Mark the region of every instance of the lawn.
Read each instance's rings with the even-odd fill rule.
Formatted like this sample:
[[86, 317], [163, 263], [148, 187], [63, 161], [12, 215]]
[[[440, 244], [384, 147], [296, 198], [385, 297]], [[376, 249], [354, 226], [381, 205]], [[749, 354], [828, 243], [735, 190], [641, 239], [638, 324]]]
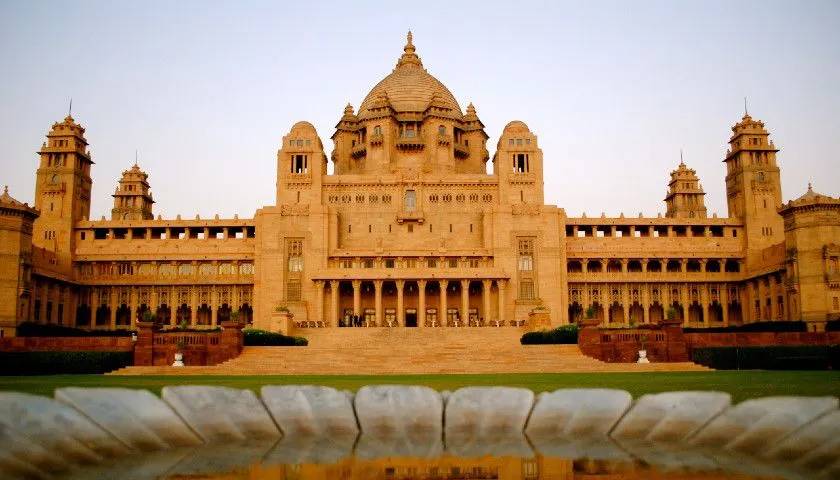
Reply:
[[52, 396], [53, 389], [68, 386], [146, 388], [158, 394], [163, 386], [178, 384], [216, 385], [257, 390], [263, 385], [280, 384], [315, 384], [353, 390], [368, 384], [407, 384], [426, 385], [439, 390], [453, 390], [463, 386], [498, 385], [530, 388], [536, 392], [549, 391], [561, 388], [614, 388], [627, 390], [635, 397], [648, 393], [682, 390], [715, 390], [729, 392], [736, 402], [751, 398], [775, 395], [821, 396], [826, 395], [840, 396], [840, 372], [832, 371], [712, 371], [704, 372], [604, 373], [516, 374], [434, 375], [396, 375], [384, 376], [356, 375], [250, 376], [112, 376], [98, 375], [0, 376], [0, 390], [11, 390]]

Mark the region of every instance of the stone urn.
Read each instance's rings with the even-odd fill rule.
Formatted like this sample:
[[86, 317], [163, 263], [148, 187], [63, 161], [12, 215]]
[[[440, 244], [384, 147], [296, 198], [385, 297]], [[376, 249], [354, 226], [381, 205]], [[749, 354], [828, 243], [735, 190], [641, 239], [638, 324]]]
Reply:
[[642, 364], [650, 363], [649, 359], [647, 357], [647, 351], [644, 349], [638, 351], [638, 358], [637, 363]]
[[174, 354], [174, 361], [172, 365], [174, 367], [183, 367], [185, 366], [183, 360], [183, 353], [179, 352], [178, 352]]

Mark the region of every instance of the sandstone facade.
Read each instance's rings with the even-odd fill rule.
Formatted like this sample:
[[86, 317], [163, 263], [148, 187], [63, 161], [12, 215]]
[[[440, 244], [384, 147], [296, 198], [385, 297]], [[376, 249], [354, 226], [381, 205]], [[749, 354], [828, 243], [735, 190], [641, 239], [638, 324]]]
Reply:
[[313, 125], [303, 121], [292, 126], [277, 154], [276, 202], [247, 219], [155, 219], [148, 175], [135, 164], [120, 179], [110, 220], [89, 220], [92, 161], [82, 127], [70, 116], [53, 126], [39, 152], [34, 209], [5, 195], [0, 198], [0, 295], [0, 324], [4, 335], [14, 335], [16, 325], [27, 320], [102, 329], [131, 328], [150, 311], [160, 323], [211, 327], [237, 316], [259, 327], [306, 334], [307, 329], [357, 325], [392, 328], [519, 327], [533, 317], [552, 327], [578, 321], [589, 314], [609, 326], [629, 326], [674, 317], [687, 326], [719, 326], [767, 320], [805, 319], [815, 331], [840, 314], [840, 200], [810, 192], [784, 206], [775, 148], [763, 123], [746, 115], [736, 124], [725, 156], [728, 218], [707, 217], [702, 188], [695, 172], [682, 163], [671, 173], [665, 217], [568, 217], [562, 208], [544, 203], [543, 156], [536, 135], [520, 120], [505, 126], [492, 157], [486, 144], [488, 137], [472, 103], [463, 111], [452, 93], [425, 69], [410, 37], [394, 70], [372, 89], [356, 110], [348, 104], [331, 137], [335, 145], [329, 157]]

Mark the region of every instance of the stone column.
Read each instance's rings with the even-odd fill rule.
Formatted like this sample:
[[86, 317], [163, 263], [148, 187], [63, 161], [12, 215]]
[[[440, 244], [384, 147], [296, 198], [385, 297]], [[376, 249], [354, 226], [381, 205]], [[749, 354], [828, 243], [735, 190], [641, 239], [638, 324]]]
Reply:
[[469, 280], [460, 280], [461, 292], [461, 313], [460, 315], [462, 326], [467, 326], [469, 321]]
[[418, 327], [421, 328], [425, 327], [426, 313], [426, 301], [425, 292], [427, 280], [418, 280], [417, 283], [419, 291], [418, 292]]
[[480, 313], [480, 318], [483, 317], [486, 324], [490, 322], [490, 310], [491, 306], [490, 291], [492, 284], [491, 280], [486, 279], [482, 281], [482, 310]]
[[701, 298], [701, 304], [703, 315], [703, 323], [707, 324], [710, 322], [709, 317], [709, 300], [708, 285], [703, 285], [700, 290]]
[[316, 322], [321, 321], [326, 324], [329, 321], [323, 316], [324, 310], [323, 306], [324, 304], [324, 289], [325, 285], [324, 281], [320, 280], [315, 280], [314, 282], [316, 295], [315, 296], [316, 299], [312, 314]]
[[498, 291], [498, 319], [501, 324], [504, 324], [506, 313], [506, 286], [507, 281], [501, 279], [497, 281]]
[[360, 291], [361, 281], [359, 280], [352, 280], [353, 294], [353, 314], [357, 316], [361, 316], [361, 289]]
[[439, 280], [440, 296], [440, 311], [438, 315], [438, 319], [441, 325], [445, 327], [448, 324], [447, 319], [447, 296], [448, 280]]
[[383, 326], [383, 322], [382, 299], [382, 294], [383, 280], [374, 280], [375, 300], [375, 321], [377, 326]]
[[397, 290], [397, 319], [398, 325], [404, 327], [405, 325], [404, 297], [404, 290], [405, 280], [396, 280], [395, 282]]
[[729, 294], [728, 289], [728, 285], [724, 284], [721, 288], [719, 296], [722, 312], [722, 322], [724, 327], [729, 326], [728, 311], [728, 303], [729, 305], [728, 296]]
[[216, 326], [218, 323], [218, 317], [217, 319], [218, 311], [218, 299], [217, 301], [218, 294], [216, 286], [210, 286], [210, 300], [211, 318], [210, 322], [212, 326]]
[[624, 326], [630, 326], [630, 306], [629, 287], [627, 284], [623, 284], [621, 287], [622, 306], [624, 314]]
[[[118, 293], [116, 287], [111, 287], [109, 292], [110, 314], [110, 327], [112, 330], [116, 329], [116, 312], [118, 305], [116, 305], [117, 301]], [[43, 312], [41, 312], [41, 322], [44, 322], [44, 317]], [[47, 302], [42, 302], [42, 310], [45, 306]]]
[[129, 306], [131, 314], [130, 317], [130, 328], [134, 329], [136, 324], [137, 319], [138, 297], [137, 287], [129, 287]]
[[190, 286], [190, 305], [191, 309], [190, 312], [191, 316], [190, 321], [190, 325], [192, 326], [196, 325], [197, 321], [197, 307], [198, 309], [197, 300], [198, 295], [196, 286]]
[[[682, 308], [683, 320], [683, 326], [687, 325], [689, 318], [689, 313], [688, 290], [688, 286], [684, 284], [680, 288], [680, 303]], [[685, 265], [683, 262], [683, 266]]]
[[[645, 284], [640, 287], [641, 291], [641, 301], [642, 305], [643, 317], [642, 322], [646, 324], [650, 322], [649, 314], [650, 302], [650, 284]], [[643, 269], [645, 268], [644, 266], [645, 260], [643, 264]]]
[[330, 323], [332, 327], [337, 327], [339, 324], [339, 288], [340, 282], [337, 280], [330, 280], [331, 296], [331, 304]]

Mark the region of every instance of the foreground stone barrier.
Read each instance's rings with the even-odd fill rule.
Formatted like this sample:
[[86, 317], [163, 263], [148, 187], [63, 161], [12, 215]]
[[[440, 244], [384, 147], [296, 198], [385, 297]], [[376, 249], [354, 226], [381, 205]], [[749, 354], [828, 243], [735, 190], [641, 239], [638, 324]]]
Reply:
[[69, 462], [78, 463], [95, 463], [107, 458], [112, 458], [131, 452], [130, 448], [94, 424], [75, 409], [66, 405], [45, 397], [13, 392], [0, 392], [0, 423], [21, 433], [34, 442], [59, 455]]
[[319, 386], [264, 386], [261, 390], [261, 398], [280, 429], [285, 436], [351, 436], [355, 438], [358, 432], [358, 427], [353, 408], [353, 394], [331, 388]]
[[161, 399], [144, 390], [63, 388], [56, 391], [56, 400], [31, 395], [0, 392], [0, 478], [50, 478], [56, 474], [68, 479], [96, 478], [145, 479], [164, 475], [189, 476], [241, 470], [255, 464], [331, 464], [354, 454], [358, 459], [392, 457], [436, 458], [445, 454], [457, 457], [512, 456], [523, 458], [548, 457], [648, 464], [663, 468], [715, 470], [790, 479], [837, 478], [840, 473], [840, 413], [837, 397], [767, 397], [729, 406], [729, 395], [716, 392], [674, 392], [642, 396], [633, 403], [626, 391], [601, 389], [564, 389], [535, 396], [530, 390], [500, 387], [468, 387], [453, 392], [447, 397], [425, 387], [375, 386], [361, 388], [357, 395], [324, 387], [294, 386], [263, 387], [260, 399], [250, 391], [222, 387], [182, 386], [165, 388]]
[[754, 454], [770, 447], [786, 436], [820, 416], [838, 408], [838, 399], [834, 397], [768, 397], [758, 399], [748, 400], [724, 411], [689, 439], [690, 443], [697, 446], [716, 447], [723, 446], [727, 449]]
[[660, 441], [679, 441], [684, 439], [726, 408], [730, 406], [731, 398], [728, 394], [717, 392], [669, 392], [665, 393], [644, 395], [638, 399], [611, 433], [612, 438]]
[[192, 428], [207, 443], [234, 441], [243, 441], [247, 439], [278, 439], [280, 434], [271, 417], [253, 391], [225, 387], [207, 386], [176, 386], [162, 388], [162, 397]]
[[539, 395], [530, 417], [525, 431], [530, 438], [545, 436], [572, 438], [606, 436], [616, 423], [628, 409], [632, 401], [632, 396], [625, 391], [610, 389], [564, 389], [553, 392], [544, 392]]
[[137, 390], [118, 388], [80, 388], [70, 387], [55, 390], [56, 399], [74, 407], [125, 444], [139, 450], [153, 450], [198, 445], [203, 443], [162, 400], [146, 390]]

